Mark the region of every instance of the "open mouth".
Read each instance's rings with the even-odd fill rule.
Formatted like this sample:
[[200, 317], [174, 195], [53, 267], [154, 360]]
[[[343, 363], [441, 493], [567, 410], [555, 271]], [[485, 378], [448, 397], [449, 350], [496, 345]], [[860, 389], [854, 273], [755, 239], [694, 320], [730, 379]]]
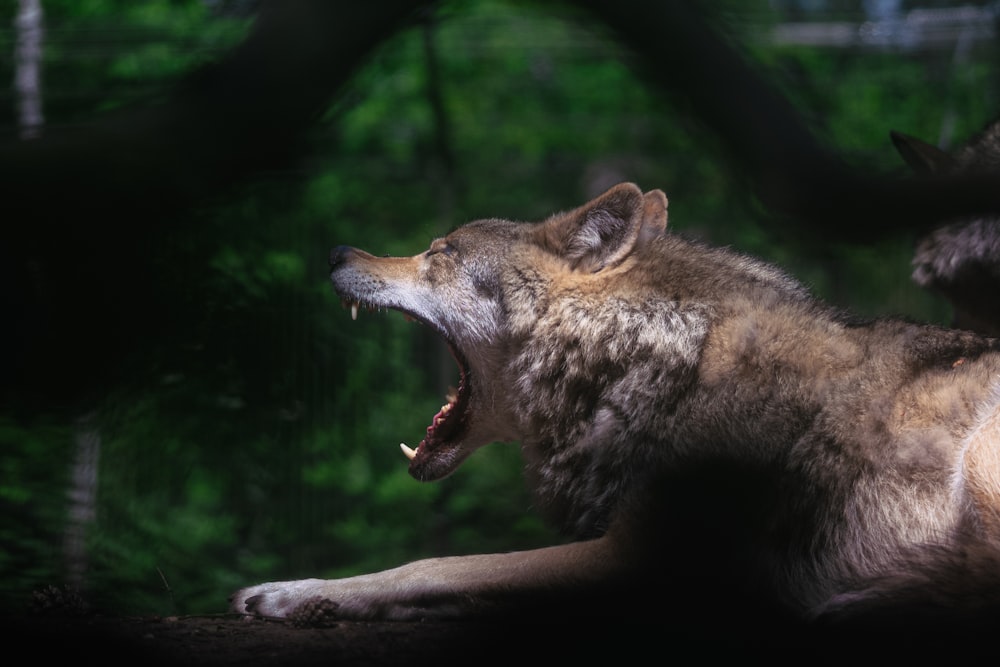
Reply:
[[[424, 437], [415, 449], [401, 442], [400, 447], [410, 462], [409, 471], [412, 476], [421, 481], [430, 481], [444, 477], [454, 470], [464, 458], [460, 444], [468, 426], [468, 407], [471, 390], [470, 386], [468, 364], [458, 348], [439, 327], [405, 310], [389, 307], [402, 313], [407, 320], [424, 324], [438, 333], [445, 342], [459, 369], [458, 388], [450, 388], [446, 395], [446, 402], [433, 417]], [[344, 307], [350, 309], [352, 320], [357, 320], [358, 312], [363, 308], [368, 311], [379, 310], [378, 306], [342, 297], [341, 302]]]

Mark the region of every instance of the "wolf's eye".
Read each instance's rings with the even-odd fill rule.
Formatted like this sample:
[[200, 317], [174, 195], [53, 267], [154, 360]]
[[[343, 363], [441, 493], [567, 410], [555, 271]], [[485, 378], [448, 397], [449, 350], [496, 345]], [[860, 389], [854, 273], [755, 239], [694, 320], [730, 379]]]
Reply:
[[428, 257], [438, 254], [443, 254], [446, 256], [452, 256], [455, 252], [455, 247], [443, 239], [440, 239], [433, 242], [425, 255]]

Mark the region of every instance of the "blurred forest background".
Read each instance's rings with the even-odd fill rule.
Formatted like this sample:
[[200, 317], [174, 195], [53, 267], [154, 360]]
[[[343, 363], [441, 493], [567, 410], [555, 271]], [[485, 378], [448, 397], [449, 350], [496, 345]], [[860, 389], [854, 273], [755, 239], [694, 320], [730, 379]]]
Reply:
[[[133, 615], [223, 612], [230, 591], [265, 579], [347, 575], [392, 566], [416, 557], [533, 547], [558, 540], [531, 513], [515, 444], [484, 447], [451, 478], [429, 486], [410, 479], [397, 443], [416, 444], [457, 373], [442, 344], [397, 314], [363, 314], [353, 323], [328, 286], [329, 247], [348, 243], [378, 254], [414, 254], [454, 225], [486, 215], [531, 220], [578, 205], [618, 180], [668, 192], [671, 230], [774, 259], [831, 302], [872, 317], [889, 313], [947, 324], [948, 306], [909, 281], [913, 235], [902, 233], [866, 242], [810, 244], [808, 234], [783, 234], [712, 134], [680, 101], [649, 84], [608, 29], [570, 4], [493, 0], [455, 0], [420, 14], [376, 48], [307, 127], [280, 168], [260, 169], [183, 206], [164, 207], [167, 222], [149, 222], [170, 194], [137, 205], [120, 175], [54, 161], [50, 183], [100, 183], [102, 201], [55, 202], [38, 186], [36, 204], [0, 210], [5, 238], [25, 239], [56, 210], [73, 237], [37, 232], [24, 247], [0, 249], [6, 331], [4, 369], [12, 386], [0, 410], [0, 610], [21, 611], [44, 586], [73, 586], [97, 609]], [[709, 3], [725, 32], [794, 105], [812, 131], [853, 166], [885, 174], [906, 173], [887, 135], [895, 129], [951, 149], [993, 118], [999, 103], [995, 3], [907, 0], [736, 0]], [[2, 0], [0, 7], [0, 118], [0, 141], [22, 145], [137, 109], [156, 109], [172, 91], [198, 85], [200, 68], [222, 59], [250, 35], [261, 6], [253, 0]], [[101, 346], [72, 351], [102, 369], [102, 382], [71, 366], [42, 377], [46, 386], [73, 385], [72, 397], [35, 401], [15, 383], [42, 376], [18, 365], [40, 319], [60, 316], [27, 304], [22, 290], [45, 290], [74, 319], [59, 328], [67, 340], [97, 329], [118, 354], [107, 358]], [[101, 231], [112, 245], [119, 228], [101, 226], [102, 210], [133, 209], [127, 253], [54, 281], [35, 259], [72, 257]], [[136, 149], [135, 170], [160, 169], [175, 184], [209, 177], [194, 166], [153, 165]], [[156, 335], [121, 328], [139, 311], [156, 313]], [[255, 108], [230, 108], [231, 122], [252, 122]], [[21, 77], [37, 62], [35, 85]]]

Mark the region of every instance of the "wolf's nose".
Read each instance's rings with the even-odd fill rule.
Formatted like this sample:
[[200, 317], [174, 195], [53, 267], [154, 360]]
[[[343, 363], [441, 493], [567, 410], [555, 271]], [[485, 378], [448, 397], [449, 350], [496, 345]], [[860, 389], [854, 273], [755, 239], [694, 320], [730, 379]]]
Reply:
[[349, 246], [341, 245], [331, 249], [329, 257], [329, 265], [332, 270], [345, 261], [347, 256], [353, 249]]

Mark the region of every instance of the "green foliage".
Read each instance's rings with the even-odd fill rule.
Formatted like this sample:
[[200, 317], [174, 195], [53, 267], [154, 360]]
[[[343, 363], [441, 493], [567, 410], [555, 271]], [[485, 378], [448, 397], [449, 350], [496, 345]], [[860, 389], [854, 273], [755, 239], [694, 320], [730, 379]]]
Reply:
[[[62, 553], [55, 546], [60, 545], [64, 508], [64, 495], [69, 483], [69, 463], [72, 459], [72, 430], [43, 416], [30, 423], [22, 423], [0, 416], [0, 502], [0, 568], [3, 584], [0, 588], [0, 607], [7, 608], [26, 603], [26, 591], [60, 579], [63, 568]], [[52, 466], [53, 461], [65, 462], [65, 465]]]
[[212, 15], [207, 3], [194, 0], [145, 0], [138, 2], [123, 0], [43, 0], [45, 33], [44, 52], [44, 106], [48, 123], [57, 123], [120, 107], [143, 100], [150, 101], [163, 93], [163, 84], [176, 80], [199, 65], [212, 61], [246, 35], [250, 24], [247, 17], [224, 14]]
[[[935, 143], [942, 137], [947, 148], [967, 138], [993, 116], [996, 107], [992, 67], [987, 61], [974, 61], [953, 67], [942, 67], [940, 61], [890, 52], [875, 52], [864, 55], [864, 67], [859, 66], [859, 58], [839, 51], [788, 47], [772, 51], [770, 57], [786, 95], [807, 111], [817, 130], [840, 152], [860, 167], [890, 172], [902, 170], [904, 165], [891, 148], [888, 130], [898, 130]], [[955, 126], [947, 136], [941, 136], [950, 113], [954, 114]], [[887, 147], [885, 151], [872, 151], [879, 146]], [[873, 113], [882, 122], [873, 123]]]
[[[944, 306], [909, 282], [910, 239], [894, 239], [868, 248], [833, 247], [817, 258], [777, 238], [710, 135], [636, 75], [619, 47], [579, 15], [559, 15], [545, 5], [477, 0], [443, 4], [431, 34], [440, 70], [444, 120], [433, 113], [421, 25], [402, 32], [382, 45], [311, 132], [308, 156], [288, 173], [270, 174], [186, 215], [194, 221], [150, 258], [165, 311], [183, 323], [171, 344], [152, 349], [134, 384], [106, 397], [97, 419], [101, 441], [97, 517], [88, 530], [88, 595], [106, 609], [143, 613], [220, 612], [231, 589], [268, 578], [351, 575], [427, 555], [533, 547], [556, 540], [533, 513], [521, 479], [519, 453], [515, 445], [491, 445], [478, 452], [452, 477], [429, 486], [410, 479], [398, 442], [418, 442], [456, 371], [440, 340], [395, 314], [362, 313], [355, 323], [339, 305], [327, 281], [329, 247], [347, 243], [377, 254], [413, 254], [450, 227], [483, 215], [533, 219], [578, 204], [609, 177], [668, 191], [672, 229], [776, 260], [833, 302], [873, 315], [889, 312], [946, 321]], [[938, 59], [898, 53], [868, 54], [785, 48], [753, 42], [752, 54], [834, 147], [858, 165], [892, 171], [902, 166], [886, 139], [891, 128], [935, 140], [952, 116], [957, 139], [987, 121], [997, 98], [989, 61], [980, 54], [966, 67], [949, 69]], [[249, 28], [246, 18], [210, 14], [203, 1], [46, 0], [46, 105], [48, 122], [61, 123], [162, 96], [171, 84], [239, 40]], [[61, 580], [70, 468], [75, 455], [74, 425], [40, 417], [27, 425], [0, 417], [0, 570], [14, 606], [28, 590]], [[744, 4], [726, 3], [728, 20], [738, 20]]]

